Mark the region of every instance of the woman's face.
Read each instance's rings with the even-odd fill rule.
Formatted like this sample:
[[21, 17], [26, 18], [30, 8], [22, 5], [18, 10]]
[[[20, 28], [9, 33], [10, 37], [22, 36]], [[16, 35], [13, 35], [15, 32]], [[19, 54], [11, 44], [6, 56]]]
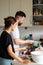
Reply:
[[15, 26], [16, 28], [17, 23], [13, 24], [11, 24], [11, 30], [14, 30]]

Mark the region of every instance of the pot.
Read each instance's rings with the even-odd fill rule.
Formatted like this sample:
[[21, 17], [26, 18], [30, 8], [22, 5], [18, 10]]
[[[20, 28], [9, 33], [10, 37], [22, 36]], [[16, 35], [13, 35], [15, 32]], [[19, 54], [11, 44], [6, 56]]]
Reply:
[[34, 41], [33, 44], [34, 47], [36, 47], [40, 46], [40, 43], [42, 42], [38, 41]]

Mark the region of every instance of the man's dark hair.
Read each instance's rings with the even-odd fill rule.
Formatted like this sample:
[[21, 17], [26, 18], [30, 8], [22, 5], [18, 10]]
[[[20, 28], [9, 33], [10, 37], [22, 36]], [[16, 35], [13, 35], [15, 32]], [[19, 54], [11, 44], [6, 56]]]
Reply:
[[24, 17], [26, 17], [26, 14], [22, 11], [17, 11], [15, 15], [15, 18], [19, 16]]

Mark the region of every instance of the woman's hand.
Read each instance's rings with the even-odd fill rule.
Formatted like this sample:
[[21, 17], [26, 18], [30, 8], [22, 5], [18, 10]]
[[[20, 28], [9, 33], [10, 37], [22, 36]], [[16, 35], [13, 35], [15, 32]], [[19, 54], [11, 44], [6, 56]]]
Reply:
[[24, 62], [22, 63], [27, 64], [31, 62], [31, 61], [26, 59], [22, 61]]

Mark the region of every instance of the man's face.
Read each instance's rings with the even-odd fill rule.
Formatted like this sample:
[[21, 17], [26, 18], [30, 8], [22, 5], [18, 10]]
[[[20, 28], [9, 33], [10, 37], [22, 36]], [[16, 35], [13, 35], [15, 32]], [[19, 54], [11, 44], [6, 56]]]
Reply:
[[19, 21], [18, 24], [20, 27], [21, 23], [22, 25], [25, 19], [25, 17], [19, 17], [18, 20]]

